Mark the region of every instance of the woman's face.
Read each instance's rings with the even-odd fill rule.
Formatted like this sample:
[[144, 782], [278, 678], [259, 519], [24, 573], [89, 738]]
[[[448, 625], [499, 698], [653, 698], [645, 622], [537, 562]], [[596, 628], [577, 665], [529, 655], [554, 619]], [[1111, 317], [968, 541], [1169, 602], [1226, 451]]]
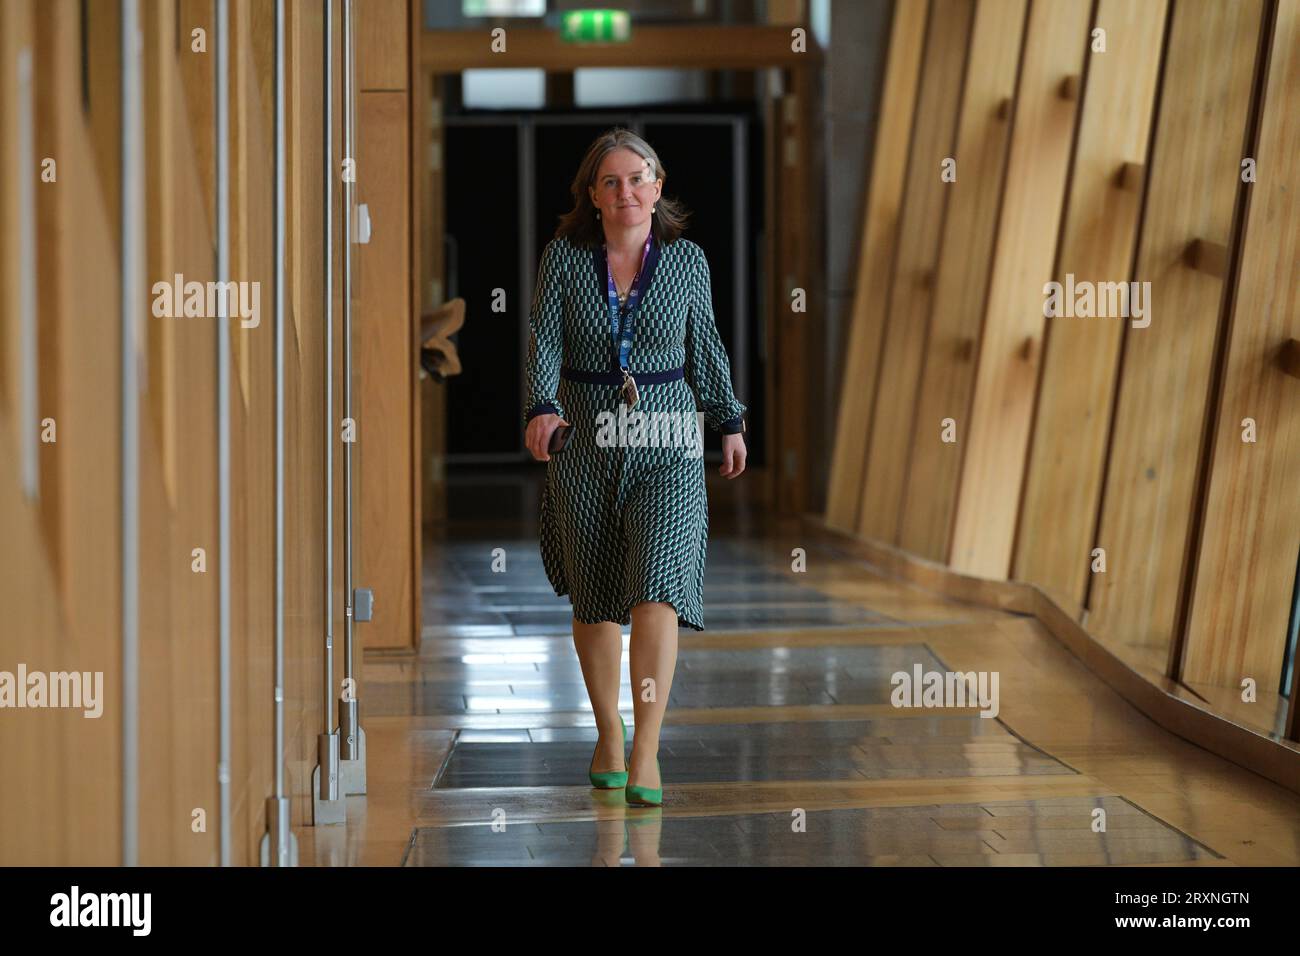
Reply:
[[602, 221], [612, 226], [631, 226], [644, 223], [651, 217], [652, 209], [661, 194], [662, 182], [655, 178], [649, 162], [628, 148], [618, 148], [607, 153], [598, 169], [595, 185], [590, 188], [592, 202], [601, 214]]

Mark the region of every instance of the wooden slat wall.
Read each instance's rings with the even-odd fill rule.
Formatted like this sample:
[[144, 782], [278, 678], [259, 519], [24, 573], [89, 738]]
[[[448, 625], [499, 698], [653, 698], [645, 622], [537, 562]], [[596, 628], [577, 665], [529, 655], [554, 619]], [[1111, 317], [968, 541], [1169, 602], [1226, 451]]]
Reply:
[[274, 280], [273, 263], [273, 7], [241, 0], [231, 4], [231, 278], [261, 282], [262, 321], [254, 330], [232, 323], [231, 483], [251, 493], [232, 493], [232, 607], [231, 636], [232, 688], [232, 807], [235, 855], [242, 860], [255, 861], [265, 815], [264, 800], [273, 763], [267, 742], [272, 732], [272, 711], [265, 701], [273, 680], [274, 606], [270, 583], [274, 580], [273, 495], [274, 470], [273, 311]]
[[[120, 711], [110, 703], [120, 697], [119, 508], [119, 292], [118, 238], [96, 168], [95, 128], [82, 110], [80, 32], [77, 5], [70, 0], [44, 5], [37, 25], [32, 2], [0, 3], [0, 142], [10, 174], [0, 181], [0, 341], [6, 342], [5, 399], [0, 405], [0, 598], [8, 610], [0, 637], [5, 669], [102, 671], [105, 715], [95, 720], [69, 710], [6, 710], [0, 724], [0, 746], [6, 778], [22, 784], [0, 786], [0, 863], [113, 863], [120, 860]], [[18, 182], [40, 172], [17, 158], [16, 74], [18, 50], [32, 50], [37, 102], [49, 102], [46, 91], [77, 90], [75, 101], [59, 97], [58, 107], [39, 119], [38, 152], [51, 142], [57, 149], [58, 184], [39, 183], [36, 189], [54, 192], [38, 200], [38, 251], [57, 246], [56, 257], [37, 268], [42, 281], [53, 272], [65, 294], [52, 298], [38, 288], [40, 380], [60, 383], [53, 406], [40, 412], [56, 419], [58, 442], [41, 448], [42, 479], [57, 456], [58, 496], [29, 501], [21, 491], [16, 398], [21, 369], [18, 363]], [[107, 36], [91, 35], [92, 63], [104, 54], [96, 46], [116, 38], [116, 7], [91, 11], [94, 22]], [[59, 540], [50, 542], [40, 512], [46, 507], [59, 509]], [[95, 91], [96, 104], [107, 110], [115, 89]]]
[[200, 196], [207, 222], [213, 225], [213, 239], [215, 243], [216, 203], [216, 182], [215, 125], [209, 121], [195, 122], [212, 114], [215, 77], [212, 63], [214, 8], [212, 0], [179, 0], [178, 38], [182, 53], [190, 48], [193, 29], [205, 29], [209, 56], [197, 55], [178, 56], [177, 65], [184, 82], [177, 95], [184, 98], [180, 109], [189, 118], [194, 170], [200, 184]]
[[[323, 223], [323, 97], [322, 93], [324, 12], [321, 3], [286, 4], [286, 173], [288, 178], [286, 251], [285, 408], [285, 611], [286, 657], [300, 665], [287, 670], [286, 756], [293, 820], [311, 819], [310, 778], [317, 759], [317, 735], [324, 730], [321, 708], [325, 630], [323, 602], [324, 562], [324, 433], [323, 400], [325, 383]], [[260, 839], [264, 822], [260, 806], [254, 816], [256, 836]], [[342, 650], [335, 641], [335, 676], [340, 674]], [[337, 623], [342, 613], [337, 594], [332, 609]]]
[[[963, 439], [968, 427], [976, 345], [980, 332], [1006, 161], [1011, 117], [1027, 7], [1026, 0], [980, 0], [977, 6], [966, 73], [956, 151], [958, 179], [944, 187], [951, 191], [935, 279], [935, 291], [906, 477], [898, 543], [904, 548], [936, 561], [947, 559]], [[943, 420], [951, 418], [959, 425], [956, 443], [942, 441]]]
[[[6, 168], [15, 168], [20, 164], [18, 128], [18, 59], [20, 50], [32, 51], [36, 43], [35, 29], [27, 5], [13, 5], [1, 11], [0, 53], [3, 57], [4, 69], [0, 76], [0, 130], [4, 134], [0, 143]], [[14, 189], [0, 191], [0, 208], [5, 214], [0, 220], [0, 240], [6, 253], [0, 260], [0, 308], [5, 316], [17, 317], [20, 300], [19, 263], [20, 221], [18, 213], [19, 195]], [[19, 327], [12, 319], [0, 328], [0, 410], [14, 415], [18, 407], [21, 383]]]
[[[1286, 343], [1300, 341], [1300, 289], [1296, 278], [1300, 252], [1300, 208], [1296, 193], [1300, 174], [1300, 1], [1280, 0], [1274, 29], [1257, 156], [1258, 180], [1251, 186], [1234, 314], [1227, 349], [1225, 381], [1216, 418], [1211, 471], [1182, 671], [1183, 680], [1236, 688], [1244, 677], [1255, 678], [1262, 696], [1278, 689], [1300, 542], [1300, 380], [1283, 372], [1277, 360]], [[1259, 430], [1256, 443], [1242, 442], [1242, 420], [1253, 418]]]
[[986, 315], [979, 345], [970, 423], [967, 430], [950, 561], [960, 571], [1005, 578], [1008, 571], [1035, 394], [1044, 320], [1042, 286], [1051, 276], [1078, 102], [1062, 92], [1066, 81], [1079, 82], [1086, 50], [1091, 3], [1083, 0], [1031, 4], [1011, 137], [1010, 152]]
[[1089, 625], [1093, 632], [1139, 646], [1168, 648], [1184, 586], [1189, 533], [1225, 290], [1225, 277], [1193, 269], [1184, 261], [1186, 248], [1196, 239], [1231, 248], [1235, 209], [1241, 187], [1240, 166], [1255, 72], [1263, 5], [1256, 0], [1224, 5], [1214, 0], [1181, 0], [1174, 6], [1135, 280], [1151, 282], [1151, 326], [1127, 329], [1097, 544], [1107, 552], [1106, 572], [1092, 575]]
[[[36, 266], [38, 323], [37, 347], [39, 416], [60, 420], [66, 386], [60, 356], [69, 344], [64, 340], [65, 326], [50, 317], [60, 315], [69, 292], [60, 279], [65, 266], [62, 234], [75, 223], [65, 190], [36, 188], [36, 219], [53, 227], [37, 230]], [[47, 70], [42, 76], [35, 76], [35, 117], [41, 117], [34, 130], [37, 161], [68, 155], [68, 118], [80, 111], [80, 90], [76, 83], [80, 69]], [[63, 523], [67, 509], [62, 497], [67, 479], [65, 457], [46, 453], [52, 447], [42, 444], [39, 459], [40, 509], [46, 546], [61, 598], [65, 599], [67, 553]], [[34, 20], [36, 62], [52, 63], [66, 55], [67, 26], [53, 17], [45, 17]], [[16, 293], [16, 272], [0, 285]], [[16, 213], [5, 218], [12, 229], [19, 221]], [[0, 269], [17, 267], [16, 257]], [[0, 307], [15, 315], [7, 301]]]
[[888, 303], [857, 528], [861, 534], [892, 543], [896, 541], [922, 363], [928, 332], [941, 232], [950, 195], [949, 185], [941, 177], [943, 161], [954, 156], [958, 110], [969, 47], [974, 6], [970, 0], [934, 0], [928, 29], [904, 201], [892, 284]]
[[[0, 864], [115, 864], [121, 862], [120, 405], [120, 84], [118, 4], [87, 5], [88, 109], [82, 100], [81, 8], [77, 0], [13, 0], [0, 5], [0, 151], [15, 175], [0, 182], [0, 336], [3, 370], [0, 374], [0, 599], [10, 611], [0, 642], [0, 667], [104, 672], [105, 710], [97, 721], [66, 710], [6, 710], [0, 733], [5, 772], [24, 786], [0, 788]], [[146, 264], [140, 409], [140, 862], [204, 866], [218, 861], [217, 598], [215, 319], [153, 317], [151, 285], [180, 273], [186, 281], [208, 282], [215, 272], [212, 8], [210, 0], [142, 4], [145, 81]], [[256, 863], [272, 781], [274, 304], [272, 249], [273, 143], [273, 5], [239, 0], [231, 3], [232, 279], [261, 282], [260, 325], [245, 330], [233, 319], [226, 329], [232, 343], [232, 786], [234, 863]], [[322, 721], [324, 454], [321, 115], [322, 10], [318, 4], [290, 4], [287, 10], [287, 191], [285, 383], [285, 711], [287, 786], [295, 827], [310, 821], [310, 776]], [[39, 121], [36, 152], [58, 159], [57, 183], [37, 183], [38, 367], [18, 365], [19, 184], [41, 172], [17, 152], [16, 61], [22, 48], [33, 50]], [[57, 443], [40, 447], [40, 495], [28, 500], [20, 482], [16, 396], [22, 375], [38, 374], [40, 415], [57, 419]], [[409, 163], [404, 115], [376, 119], [361, 105], [361, 127]], [[399, 190], [380, 213], [396, 248], [407, 248], [411, 217]], [[411, 329], [404, 271], [392, 325], [399, 340]], [[407, 50], [410, 9], [403, 1], [395, 28]], [[411, 382], [411, 368], [395, 362], [386, 375], [398, 385]], [[410, 582], [410, 524], [397, 562]], [[190, 31], [207, 30], [208, 52], [191, 52]], [[382, 595], [402, 588], [376, 576], [367, 581]], [[194, 548], [205, 549], [206, 574], [191, 570]], [[404, 434], [390, 438], [410, 454], [410, 414]], [[206, 812], [206, 830], [191, 827], [195, 809]], [[396, 482], [411, 493], [409, 463]], [[335, 600], [336, 631], [341, 633], [342, 601]]]
[[[1048, 320], [1042, 375], [1011, 576], [1060, 592], [1076, 604], [1083, 603], [1097, 517], [1121, 337], [1128, 322], [1122, 318], [1060, 316]], [[1100, 0], [1095, 26], [1106, 31], [1106, 52], [1090, 52], [1081, 119], [1055, 280], [1063, 284], [1071, 273], [1077, 282], [1124, 283], [1130, 281], [1153, 106], [1166, 21], [1164, 0]]]
[[896, 243], [904, 178], [906, 171], [925, 31], [927, 2], [895, 4], [865, 213], [859, 260], [859, 280], [855, 290], [849, 328], [827, 496], [826, 520], [831, 526], [845, 530], [856, 530], [865, 464], [865, 451], [879, 366], [878, 351], [883, 335], [885, 312]]
[[[141, 820], [167, 821], [167, 826], [141, 826], [140, 860], [145, 863], [211, 864], [215, 862], [218, 740], [212, 732], [217, 700], [217, 627], [216, 418], [213, 320], [198, 318], [158, 318], [149, 313], [146, 328], [149, 345], [147, 387], [141, 397], [141, 594], [140, 609], [141, 779], [157, 782], [141, 788]], [[144, 37], [147, 285], [181, 274], [186, 281], [206, 281], [213, 276], [214, 232], [202, 196], [203, 183], [194, 160], [193, 126], [212, 126], [212, 108], [188, 114], [180, 63], [198, 57], [211, 67], [211, 56], [190, 52], [190, 26], [184, 25], [184, 43], [178, 51], [178, 23], [174, 4], [142, 6]], [[190, 811], [198, 806], [208, 811], [209, 833], [192, 833]], [[194, 548], [205, 550], [206, 572], [192, 571]], [[207, 17], [193, 24], [212, 31]]]
[[[842, 522], [854, 481], [861, 482], [860, 534], [978, 575], [1029, 580], [1147, 672], [1181, 679], [1233, 720], [1246, 720], [1261, 732], [1300, 735], [1300, 711], [1282, 683], [1300, 540], [1300, 383], [1300, 323], [1295, 276], [1300, 230], [1295, 194], [1300, 168], [1295, 104], [1300, 95], [1300, 0], [1028, 2], [1024, 44], [1009, 26], [1025, 8], [978, 4], [958, 126], [958, 177], [942, 225], [932, 309], [914, 294], [921, 245], [910, 224], [941, 218], [925, 189], [903, 189], [898, 257], [888, 270], [893, 292], [865, 473], [857, 468], [861, 438], [841, 419], [831, 500]], [[1141, 283], [1145, 315], [1042, 317], [1048, 279], [1063, 283]], [[917, 382], [908, 328], [896, 329], [898, 302], [918, 327], [930, 323]], [[912, 166], [937, 113], [923, 89], [917, 112]], [[1254, 677], [1262, 706], [1239, 705], [1236, 694], [1244, 677]], [[957, 449], [939, 442], [940, 422], [957, 421]], [[1011, 114], [1012, 130], [1004, 167], [999, 121]], [[1258, 183], [1242, 183], [1244, 158], [1257, 161]], [[875, 355], [852, 354], [845, 368], [870, 368]], [[1257, 441], [1242, 442], [1244, 419], [1255, 422]], [[1106, 31], [1106, 50], [1092, 50], [1096, 27]], [[1104, 571], [1092, 569], [1094, 546], [1104, 549]], [[854, 350], [873, 346], [857, 329]]]

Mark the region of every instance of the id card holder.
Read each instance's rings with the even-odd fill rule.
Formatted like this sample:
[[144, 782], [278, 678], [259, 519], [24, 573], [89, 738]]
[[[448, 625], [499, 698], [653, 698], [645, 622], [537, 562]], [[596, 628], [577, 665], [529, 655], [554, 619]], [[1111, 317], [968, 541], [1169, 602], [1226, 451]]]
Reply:
[[622, 392], [624, 400], [629, 407], [635, 406], [639, 398], [639, 395], [634, 377], [630, 373], [627, 369], [623, 369], [624, 381], [623, 380]]

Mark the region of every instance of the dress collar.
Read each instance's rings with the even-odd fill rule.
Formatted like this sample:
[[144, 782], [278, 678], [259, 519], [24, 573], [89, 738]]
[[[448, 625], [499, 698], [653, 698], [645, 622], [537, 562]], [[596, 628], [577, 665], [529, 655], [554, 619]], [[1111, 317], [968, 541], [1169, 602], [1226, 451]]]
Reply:
[[[661, 241], [651, 231], [651, 246], [646, 258], [645, 266], [637, 282], [638, 301], [643, 302], [657, 266], [661, 250]], [[599, 296], [602, 301], [606, 299], [608, 292], [608, 272], [607, 259], [604, 242], [596, 244], [593, 250], [593, 262]]]

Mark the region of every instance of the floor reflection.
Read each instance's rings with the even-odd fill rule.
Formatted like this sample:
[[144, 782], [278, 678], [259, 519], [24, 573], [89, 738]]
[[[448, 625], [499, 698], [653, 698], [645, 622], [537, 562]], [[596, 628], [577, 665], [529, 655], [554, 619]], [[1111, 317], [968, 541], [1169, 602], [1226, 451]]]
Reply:
[[[860, 866], [1126, 865], [1176, 863], [1218, 858], [1218, 854], [1117, 797], [905, 807], [882, 807], [689, 817], [666, 815], [660, 809], [628, 810], [625, 818], [570, 822], [483, 825], [418, 829], [404, 866], [583, 866], [587, 865]], [[1093, 832], [1096, 809], [1105, 811], [1106, 832]]]

